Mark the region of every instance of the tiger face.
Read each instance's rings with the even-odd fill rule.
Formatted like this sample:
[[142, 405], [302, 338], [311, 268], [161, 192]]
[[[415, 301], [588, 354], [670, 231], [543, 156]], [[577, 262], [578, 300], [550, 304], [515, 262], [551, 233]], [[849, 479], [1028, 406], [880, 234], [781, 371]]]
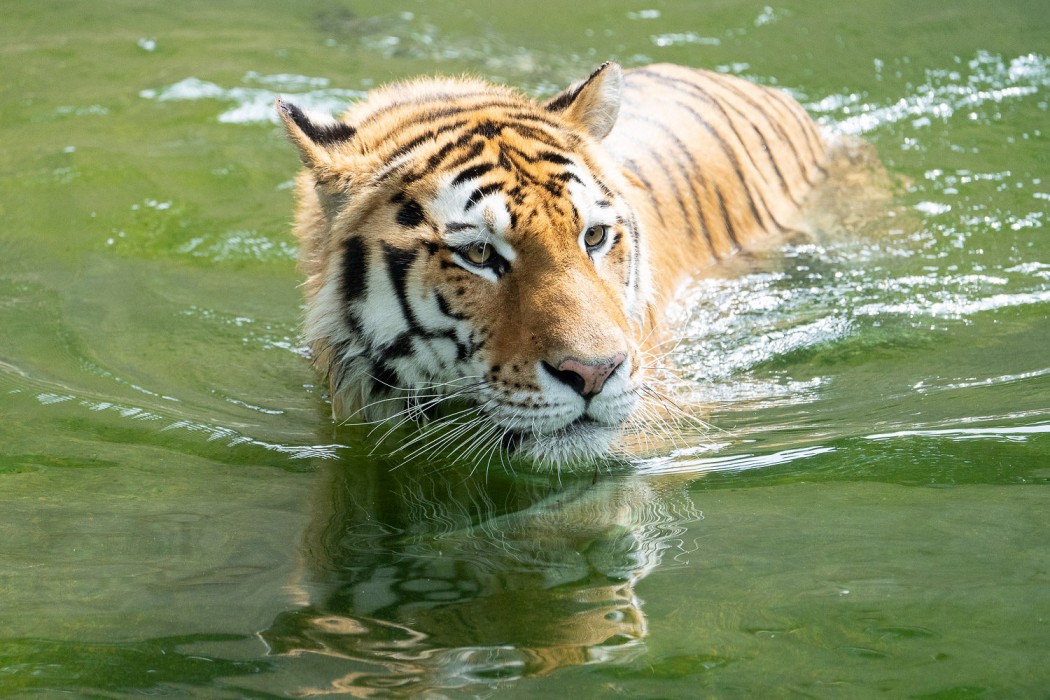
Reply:
[[306, 167], [299, 180], [296, 232], [301, 244], [301, 264], [308, 276], [304, 333], [320, 369], [328, 376], [334, 414], [340, 418], [426, 423], [431, 426], [402, 446], [408, 455], [440, 449], [456, 457], [482, 459], [507, 449], [554, 466], [605, 455], [637, 404], [644, 379], [639, 343], [650, 287], [638, 222], [623, 193], [625, 184], [599, 143], [616, 123], [622, 74], [615, 64], [606, 64], [585, 81], [541, 105], [510, 90], [477, 81], [426, 80], [377, 90], [338, 121], [310, 117], [293, 105], [278, 100], [278, 112]]

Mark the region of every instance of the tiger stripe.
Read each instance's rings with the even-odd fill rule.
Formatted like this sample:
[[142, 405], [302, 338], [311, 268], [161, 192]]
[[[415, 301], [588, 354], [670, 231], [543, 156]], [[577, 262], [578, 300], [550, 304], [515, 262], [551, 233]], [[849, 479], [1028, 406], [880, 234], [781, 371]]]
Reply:
[[[710, 87], [705, 90], [697, 86], [703, 93], [710, 104], [719, 110], [731, 127], [741, 144], [746, 144], [745, 138], [740, 132], [736, 123], [738, 121], [750, 126], [758, 142], [758, 148], [746, 148], [746, 152], [756, 171], [761, 173], [762, 169], [754, 159], [755, 152], [765, 155], [781, 189], [789, 198], [795, 207], [801, 206], [800, 196], [790, 187], [779, 162], [776, 151], [771, 145], [759, 122], [750, 117], [740, 106], [735, 98], [740, 94], [730, 92], [719, 97], [711, 88], [725, 91], [729, 89], [720, 83], [709, 78]], [[784, 143], [795, 152], [795, 160], [801, 167], [801, 162], [792, 142], [777, 131], [774, 122], [771, 136], [785, 139]], [[763, 115], [767, 127], [771, 126], [768, 116], [758, 105], [751, 105], [758, 108], [757, 113]], [[730, 116], [727, 110], [732, 110], [736, 118]], [[807, 172], [803, 171], [803, 176], [807, 177]]]
[[[816, 168], [822, 175], [827, 175], [819, 160], [813, 158], [814, 154], [810, 145], [806, 144], [808, 155], [804, 156], [798, 151], [798, 146], [788, 133], [782, 121], [771, 109], [767, 109], [752, 95], [747, 93], [726, 76], [703, 72], [697, 76], [730, 94], [721, 98], [724, 103], [731, 106], [746, 119], [751, 115], [759, 115], [783, 145], [787, 146], [795, 163], [799, 169], [801, 175], [809, 185], [815, 184], [809, 172], [810, 167]], [[752, 124], [759, 130], [758, 122], [751, 117]], [[769, 152], [773, 157], [777, 151], [770, 149]], [[742, 109], [737, 102], [737, 100], [746, 106]]]

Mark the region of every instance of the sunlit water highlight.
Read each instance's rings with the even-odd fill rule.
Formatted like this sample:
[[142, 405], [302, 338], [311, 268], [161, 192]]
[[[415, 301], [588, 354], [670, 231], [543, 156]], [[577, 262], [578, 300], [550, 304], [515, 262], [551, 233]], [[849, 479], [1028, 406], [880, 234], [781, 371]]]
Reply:
[[[0, 29], [10, 72], [4, 86], [0, 266], [0, 695], [196, 694], [217, 697], [331, 695], [550, 696], [818, 696], [1039, 697], [1046, 689], [1048, 526], [1050, 363], [1047, 135], [1048, 69], [1045, 22], [1018, 0], [991, 9], [875, 3], [812, 7], [802, 0], [776, 7], [564, 6], [421, 3], [404, 12], [377, 3], [174, 7], [70, 5], [60, 13], [12, 5]], [[680, 308], [683, 341], [672, 352], [683, 396], [711, 424], [634, 463], [563, 475], [373, 455], [366, 430], [334, 426], [298, 334], [300, 298], [288, 225], [295, 157], [274, 124], [274, 95], [332, 114], [379, 82], [425, 72], [473, 72], [547, 96], [611, 56], [630, 66], [665, 60], [710, 67], [790, 89], [834, 135], [864, 137], [887, 166], [886, 196], [824, 212], [812, 237], [741, 257], [687, 289]]]

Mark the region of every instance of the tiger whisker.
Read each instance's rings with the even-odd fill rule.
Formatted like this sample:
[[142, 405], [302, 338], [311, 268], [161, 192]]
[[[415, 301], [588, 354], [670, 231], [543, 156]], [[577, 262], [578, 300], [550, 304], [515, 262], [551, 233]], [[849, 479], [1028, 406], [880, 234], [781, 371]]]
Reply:
[[[371, 401], [354, 412], [351, 416], [361, 412], [370, 410], [385, 403], [411, 401], [421, 398], [426, 399], [441, 399], [464, 391], [468, 391], [485, 385], [485, 381], [479, 381], [477, 377], [465, 377], [461, 380], [427, 384], [411, 389], [394, 388], [400, 393], [395, 396], [385, 397]], [[448, 386], [456, 387], [456, 392], [438, 391], [429, 394], [421, 392], [439, 389]], [[474, 382], [465, 386], [457, 386], [458, 382], [472, 380]]]
[[[385, 428], [381, 440], [384, 440], [403, 426], [410, 423], [418, 425], [422, 431], [439, 426], [446, 422], [453, 421], [458, 416], [473, 409], [469, 404], [455, 411], [444, 413], [425, 422], [421, 422], [419, 411], [411, 407], [383, 420], [376, 421], [369, 435], [381, 428]], [[454, 401], [457, 397], [452, 397], [449, 401]]]
[[[429, 425], [421, 427], [418, 433], [407, 441], [402, 443], [392, 451], [392, 455], [409, 450], [419, 443], [429, 440], [436, 435], [439, 443], [447, 441], [451, 432], [451, 437], [456, 437], [471, 426], [476, 421], [476, 416], [472, 416], [465, 422], [460, 422], [460, 418], [465, 415], [476, 413], [478, 407], [470, 406]], [[417, 452], [411, 452], [408, 456], [414, 456]], [[425, 453], [426, 444], [423, 449]]]
[[471, 439], [452, 451], [449, 455], [449, 459], [460, 459], [467, 460], [472, 452], [476, 449], [480, 447], [499, 430], [499, 426], [485, 421], [482, 425], [483, 429], [476, 431]]
[[406, 408], [384, 420], [378, 422], [377, 426], [397, 420], [396, 424], [389, 430], [394, 431], [409, 422], [418, 422], [420, 415], [424, 415], [429, 409], [442, 403], [448, 403], [472, 393], [474, 387], [466, 387], [453, 393], [433, 396], [426, 403], [410, 403]]
[[[398, 401], [407, 403], [405, 408], [384, 419], [367, 421], [356, 425], [374, 425], [369, 433], [370, 437], [376, 429], [386, 426], [390, 428], [384, 433], [384, 438], [391, 432], [396, 430], [408, 422], [418, 422], [420, 416], [424, 414], [433, 407], [442, 403], [451, 402], [470, 394], [483, 385], [482, 381], [459, 388], [455, 391], [448, 393], [440, 393], [411, 396], [400, 396], [374, 402], [368, 405], [373, 406], [383, 401]], [[419, 397], [427, 399], [423, 402], [418, 402]]]
[[663, 407], [669, 410], [679, 418], [686, 422], [697, 426], [701, 428], [705, 431], [709, 431], [715, 429], [713, 426], [699, 418], [692, 412], [687, 410], [672, 399], [649, 385], [642, 385], [641, 390], [650, 397], [656, 400]]
[[[391, 450], [390, 454], [394, 454], [407, 452], [409, 458], [426, 452], [428, 446], [426, 442], [437, 436], [440, 443], [446, 441], [451, 428], [461, 432], [464, 425], [469, 425], [471, 421], [464, 423], [458, 422], [461, 416], [471, 413], [474, 409], [471, 407], [450, 415], [427, 426], [421, 426], [416, 435]], [[378, 442], [377, 449], [397, 428], [393, 428], [386, 432]], [[412, 450], [418, 443], [423, 443], [422, 447], [417, 450]], [[453, 437], [459, 433], [452, 433]]]
[[[475, 429], [479, 426], [486, 426], [491, 425], [481, 415], [490, 402], [480, 406], [470, 406], [449, 417], [445, 417], [421, 430], [420, 434], [398, 447], [394, 453], [406, 450], [416, 444], [427, 440], [438, 432], [438, 437], [437, 441], [422, 445], [406, 455], [405, 460], [410, 460], [429, 452], [436, 454], [448, 444], [463, 434]], [[475, 414], [470, 419], [464, 422], [457, 422], [460, 416], [471, 413]]]

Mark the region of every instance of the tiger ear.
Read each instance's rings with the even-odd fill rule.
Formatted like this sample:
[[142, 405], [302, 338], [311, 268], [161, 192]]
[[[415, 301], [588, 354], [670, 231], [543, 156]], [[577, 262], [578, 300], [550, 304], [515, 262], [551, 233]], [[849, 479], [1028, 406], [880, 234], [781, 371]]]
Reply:
[[606, 62], [586, 79], [572, 86], [545, 103], [544, 107], [549, 111], [559, 113], [570, 122], [601, 141], [612, 129], [619, 114], [623, 77], [621, 67], [616, 62]]
[[332, 165], [331, 150], [333, 146], [352, 140], [357, 131], [351, 125], [330, 118], [320, 119], [309, 116], [297, 106], [277, 97], [276, 108], [289, 138], [297, 148], [304, 165], [314, 169], [323, 169]]

